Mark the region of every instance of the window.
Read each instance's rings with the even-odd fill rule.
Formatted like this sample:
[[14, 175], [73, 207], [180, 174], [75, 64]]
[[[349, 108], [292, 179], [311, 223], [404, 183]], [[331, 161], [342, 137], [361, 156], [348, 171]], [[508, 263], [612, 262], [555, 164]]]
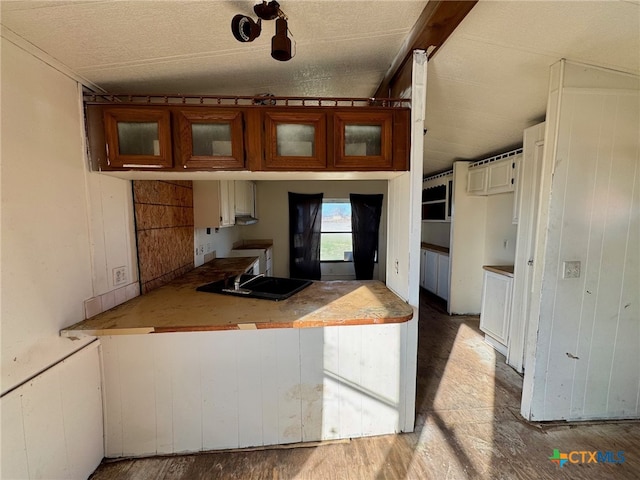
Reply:
[[322, 207], [321, 237], [320, 258], [320, 262], [330, 262], [332, 261], [349, 262], [353, 261], [352, 251], [351, 205], [349, 199], [324, 199]]

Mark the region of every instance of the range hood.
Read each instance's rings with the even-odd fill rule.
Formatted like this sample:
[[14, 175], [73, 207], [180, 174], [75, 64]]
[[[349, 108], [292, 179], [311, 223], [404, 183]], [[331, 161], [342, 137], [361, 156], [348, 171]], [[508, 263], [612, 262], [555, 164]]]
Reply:
[[239, 215], [235, 217], [235, 224], [238, 225], [249, 225], [254, 224], [258, 222], [258, 219], [249, 215]]

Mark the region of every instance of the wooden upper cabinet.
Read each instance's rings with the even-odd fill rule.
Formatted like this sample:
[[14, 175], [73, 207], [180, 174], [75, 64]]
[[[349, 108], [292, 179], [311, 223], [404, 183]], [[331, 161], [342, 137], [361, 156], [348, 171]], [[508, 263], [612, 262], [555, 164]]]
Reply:
[[197, 169], [236, 170], [245, 168], [243, 124], [242, 111], [238, 110], [199, 109], [176, 111], [178, 126], [179, 130], [178, 137], [180, 165], [183, 169]]
[[354, 170], [389, 170], [393, 168], [393, 111], [383, 111], [375, 112], [360, 111], [356, 112], [334, 112], [334, 130], [333, 134], [334, 144], [334, 165], [337, 169]]
[[306, 170], [322, 170], [327, 168], [327, 155], [326, 114], [322, 112], [307, 112], [296, 110], [297, 111], [264, 112], [264, 170], [289, 170], [293, 171]]
[[179, 104], [109, 105], [89, 104], [86, 109], [88, 140], [92, 167], [97, 170], [140, 170], [205, 171], [209, 170], [292, 171], [404, 171], [409, 169], [410, 112], [409, 108], [365, 107], [201, 105]]
[[114, 168], [169, 168], [173, 166], [171, 146], [170, 110], [158, 108], [108, 107], [103, 110], [103, 117], [107, 150], [107, 166]]

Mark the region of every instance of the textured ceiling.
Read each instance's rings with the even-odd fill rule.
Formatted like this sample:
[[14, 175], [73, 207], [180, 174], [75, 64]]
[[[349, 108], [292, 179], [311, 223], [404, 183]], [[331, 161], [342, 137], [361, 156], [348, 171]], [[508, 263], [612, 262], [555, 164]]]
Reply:
[[[373, 94], [427, 1], [391, 1], [281, 0], [281, 7], [289, 18], [289, 26], [297, 45], [297, 54], [290, 62], [277, 62], [270, 57], [270, 39], [274, 32], [274, 22], [264, 22], [261, 36], [251, 43], [238, 43], [230, 33], [230, 19], [237, 13], [254, 16], [252, 7], [259, 1], [60, 1], [49, 2], [1, 0], [3, 36], [40, 49], [89, 83], [111, 92], [251, 95], [265, 92], [286, 96], [344, 96], [367, 97]], [[429, 63], [424, 169], [425, 174], [449, 169], [453, 160], [482, 158], [521, 144], [523, 129], [545, 118], [549, 66], [563, 58], [640, 74], [640, 1], [480, 1]]]
[[424, 160], [425, 174], [449, 169], [453, 160], [479, 159], [522, 145], [522, 130], [545, 119], [549, 66], [563, 58], [640, 74], [640, 2], [635, 1], [499, 2], [480, 1], [472, 10], [429, 64], [428, 69], [427, 112]]
[[2, 1], [2, 24], [19, 36], [34, 44], [84, 78], [110, 92], [228, 94], [249, 95], [266, 92], [289, 96], [370, 96], [376, 89], [407, 34], [424, 7], [427, 1], [280, 1], [281, 7], [289, 19], [289, 28], [296, 42], [296, 56], [288, 62], [279, 62], [271, 58], [271, 38], [275, 32], [275, 21], [264, 21], [261, 36], [251, 43], [241, 43], [235, 40], [230, 29], [231, 20], [238, 12], [256, 18], [252, 7], [259, 1], [214, 1], [61, 2]]

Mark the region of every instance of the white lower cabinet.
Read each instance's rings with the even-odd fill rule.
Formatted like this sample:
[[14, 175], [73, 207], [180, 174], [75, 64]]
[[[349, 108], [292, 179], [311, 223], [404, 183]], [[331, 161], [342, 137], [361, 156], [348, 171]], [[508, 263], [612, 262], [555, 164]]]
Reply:
[[427, 290], [433, 293], [437, 293], [438, 273], [438, 253], [427, 249], [426, 267], [425, 286]]
[[437, 284], [436, 291], [436, 295], [448, 301], [449, 285], [449, 256], [442, 254], [438, 254], [437, 258], [438, 264]]
[[449, 255], [445, 253], [423, 248], [421, 252], [420, 279], [420, 286], [442, 298], [448, 301], [449, 285]]
[[511, 308], [511, 296], [513, 278], [507, 275], [485, 270], [484, 275], [482, 301], [480, 320], [480, 328], [486, 335], [485, 339], [501, 353], [506, 355], [508, 342], [510, 312]]

